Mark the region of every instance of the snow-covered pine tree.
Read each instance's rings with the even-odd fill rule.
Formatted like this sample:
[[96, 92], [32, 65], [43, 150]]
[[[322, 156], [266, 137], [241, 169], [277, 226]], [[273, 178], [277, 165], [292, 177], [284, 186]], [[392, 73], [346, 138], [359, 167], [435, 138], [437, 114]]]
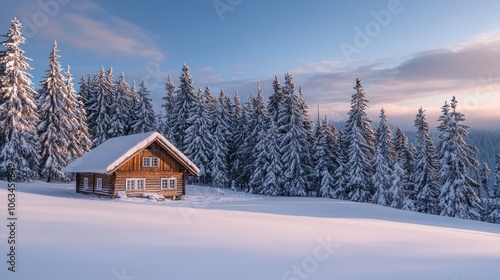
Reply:
[[[441, 163], [441, 159], [445, 156], [446, 151], [444, 146], [443, 146], [446, 142], [446, 137], [448, 137], [447, 131], [448, 127], [448, 115], [450, 110], [450, 106], [446, 100], [444, 104], [441, 108], [441, 114], [438, 118], [439, 125], [437, 127], [439, 140], [436, 155], [438, 171], [442, 169]], [[441, 173], [439, 173], [438, 176], [439, 183], [442, 185], [445, 182], [445, 178], [441, 178]]]
[[[200, 169], [200, 171], [197, 176], [199, 181], [206, 183], [209, 181], [211, 173], [210, 168], [210, 163], [212, 156], [212, 147], [214, 144], [214, 140], [212, 136], [211, 125], [211, 121], [209, 117], [210, 112], [207, 107], [206, 98], [203, 96], [198, 96], [196, 106], [193, 114], [187, 122], [192, 124], [187, 128], [185, 138], [184, 138], [186, 150], [185, 151], [185, 155], [195, 163]], [[205, 90], [205, 95], [211, 95], [208, 85]]]
[[212, 186], [217, 187], [225, 187], [226, 182], [229, 180], [228, 175], [227, 161], [228, 149], [228, 143], [226, 137], [226, 130], [228, 129], [228, 125], [225, 121], [223, 114], [222, 103], [217, 101], [213, 122], [213, 143], [212, 147], [213, 157], [211, 161], [210, 167], [212, 174]]
[[415, 192], [415, 210], [424, 213], [436, 214], [438, 210], [438, 203], [439, 189], [436, 178], [437, 174], [436, 172], [437, 166], [435, 157], [436, 155], [436, 150], [432, 140], [429, 134], [429, 125], [425, 117], [425, 111], [420, 107], [416, 116], [414, 123], [417, 130], [416, 139], [416, 145], [417, 152], [414, 163], [413, 172], [410, 176], [410, 180]]
[[86, 114], [85, 107], [81, 96], [76, 94], [74, 87], [72, 75], [70, 70], [70, 66], [68, 65], [66, 73], [66, 90], [68, 95], [69, 105], [68, 107], [74, 109], [72, 113], [73, 120], [71, 122], [73, 125], [73, 129], [70, 134], [71, 140], [69, 144], [68, 150], [71, 155], [71, 159], [75, 159], [81, 156], [90, 150], [92, 146], [92, 143], [89, 137], [88, 126], [87, 127]]
[[345, 133], [347, 146], [347, 158], [346, 167], [347, 180], [345, 188], [348, 193], [349, 198], [354, 201], [365, 202], [371, 201], [373, 193], [373, 187], [371, 183], [371, 178], [373, 171], [370, 164], [373, 157], [374, 143], [374, 134], [371, 125], [372, 121], [365, 112], [368, 107], [363, 87], [361, 80], [357, 79], [355, 89], [356, 93], [352, 95], [351, 104], [351, 108], [348, 113], [349, 117], [346, 123]]
[[242, 164], [242, 160], [240, 157], [240, 147], [242, 146], [245, 139], [245, 128], [246, 122], [244, 113], [241, 107], [241, 101], [237, 90], [234, 97], [232, 114], [233, 118], [232, 123], [233, 137], [232, 146], [230, 149], [230, 157], [232, 163], [230, 173], [233, 181], [238, 181], [242, 173], [243, 168]]
[[491, 171], [487, 163], [485, 162], [484, 161], [480, 174], [480, 183], [481, 187], [480, 192], [480, 198], [488, 198], [489, 196], [489, 183], [488, 181]]
[[479, 163], [476, 158], [476, 148], [466, 144], [465, 139], [468, 135], [467, 127], [460, 122], [465, 121], [465, 116], [461, 113], [457, 111], [457, 100], [453, 97], [450, 104], [450, 110], [447, 115], [444, 129], [440, 139], [442, 148], [444, 152], [443, 156], [440, 160], [440, 177], [444, 183], [441, 188], [439, 203], [440, 215], [468, 219], [479, 219], [481, 210], [480, 201], [475, 189], [479, 190], [479, 184], [474, 180], [470, 174], [476, 174]]
[[310, 190], [310, 177], [312, 173], [311, 147], [308, 138], [307, 132], [304, 125], [303, 113], [300, 108], [300, 101], [298, 97], [295, 93], [295, 86], [291, 75], [288, 72], [285, 76], [285, 86], [283, 90], [283, 100], [279, 108], [279, 131], [284, 133], [281, 139], [281, 160], [283, 168], [284, 183], [283, 187], [284, 195], [291, 196], [306, 196]]
[[165, 130], [160, 132], [170, 141], [174, 142], [174, 129], [175, 121], [174, 117], [175, 95], [175, 90], [176, 88], [174, 84], [170, 74], [168, 74], [166, 85], [165, 83], [166, 96], [162, 97], [163, 102], [162, 106], [165, 110]]
[[109, 138], [109, 131], [111, 128], [111, 120], [114, 113], [111, 109], [112, 108], [113, 96], [115, 94], [114, 89], [113, 81], [109, 79], [112, 73], [112, 67], [106, 72], [103, 66], [101, 66], [100, 71], [95, 82], [93, 92], [89, 97], [88, 118], [89, 128], [92, 141], [94, 148]]
[[[398, 126], [396, 133], [395, 141], [395, 147], [397, 162], [398, 160], [400, 167], [406, 172], [406, 177], [413, 173], [413, 167], [414, 155], [411, 150], [409, 145], [408, 138], [406, 134], [403, 129]], [[406, 185], [410, 178], [405, 178], [404, 181]]]
[[7, 170], [7, 166], [12, 162], [15, 166], [15, 175], [17, 181], [30, 181], [38, 177], [38, 172], [40, 156], [38, 155], [39, 144], [36, 125], [39, 121], [36, 103], [34, 99], [36, 92], [32, 87], [31, 75], [27, 71], [32, 69], [28, 63], [29, 58], [25, 57], [20, 45], [25, 43], [25, 39], [21, 34], [22, 25], [15, 17], [11, 22], [11, 27], [6, 35], [4, 35], [7, 39], [1, 43], [6, 48], [0, 55], [0, 69], [2, 69], [0, 76], [0, 136], [0, 176], [4, 177]]
[[392, 132], [388, 124], [384, 109], [382, 107], [380, 116], [380, 120], [376, 135], [375, 152], [372, 162], [372, 168], [374, 172], [372, 179], [372, 183], [375, 190], [372, 200], [373, 203], [383, 205], [391, 205], [392, 201], [389, 191], [392, 185], [393, 178], [392, 173], [394, 161], [396, 157]]
[[304, 97], [302, 86], [299, 86], [299, 95], [298, 97], [299, 107], [302, 113], [302, 116], [304, 120], [304, 128], [307, 134], [309, 143], [313, 143], [312, 132], [312, 125], [309, 114], [309, 108], [307, 103]]
[[65, 79], [61, 72], [61, 66], [58, 60], [59, 56], [56, 41], [54, 41], [51, 53], [49, 59], [49, 68], [45, 70], [46, 74], [40, 84], [42, 88], [39, 91], [38, 102], [39, 116], [40, 122], [38, 126], [38, 132], [41, 145], [40, 175], [50, 183], [52, 180], [65, 181], [69, 180], [68, 175], [61, 171], [78, 153], [74, 151], [75, 144], [74, 133], [74, 128], [76, 124], [76, 119], [74, 113], [70, 110], [74, 108], [68, 93]]
[[117, 137], [121, 136], [128, 135], [130, 131], [130, 108], [132, 107], [132, 103], [129, 86], [126, 81], [124, 73], [122, 72], [119, 77], [118, 81], [116, 84], [116, 92], [113, 96], [113, 100], [112, 109], [115, 113], [112, 117], [111, 121], [112, 125], [108, 135], [111, 137]]
[[222, 88], [220, 94], [218, 101], [220, 105], [221, 115], [223, 122], [226, 126], [224, 130], [224, 133], [227, 145], [227, 152], [225, 156], [226, 158], [227, 171], [228, 181], [232, 181], [234, 178], [232, 177], [230, 172], [232, 168], [231, 153], [232, 152], [231, 148], [233, 145], [233, 118], [234, 120], [233, 111], [233, 105], [231, 100], [224, 91]]
[[262, 184], [265, 174], [255, 174], [264, 168], [265, 156], [260, 155], [265, 151], [265, 143], [266, 139], [265, 135], [268, 121], [268, 113], [264, 103], [263, 95], [261, 90], [260, 83], [258, 83], [258, 93], [256, 98], [252, 98], [252, 113], [249, 122], [249, 133], [246, 140], [246, 146], [249, 149], [247, 153], [249, 155], [250, 165], [245, 167], [245, 171], [249, 176], [249, 188], [253, 191]]
[[139, 100], [135, 108], [136, 113], [137, 117], [136, 121], [132, 123], [132, 128], [133, 134], [155, 131], [156, 125], [155, 113], [153, 109], [152, 101], [150, 97], [150, 92], [147, 88], [145, 84], [144, 80], [142, 80], [137, 93], [138, 94]]
[[267, 107], [268, 114], [270, 119], [271, 117], [277, 126], [279, 119], [279, 107], [283, 100], [283, 90], [278, 77], [276, 74], [273, 83], [273, 93], [270, 95]]
[[172, 116], [173, 120], [173, 126], [174, 143], [181, 151], [185, 151], [184, 143], [184, 139], [187, 127], [191, 126], [188, 120], [193, 113], [197, 99], [197, 92], [193, 85], [193, 81], [188, 67], [185, 63], [182, 68], [182, 73], [180, 77], [180, 83], [175, 93], [174, 100], [174, 104], [175, 104]]
[[333, 198], [347, 200], [349, 199], [348, 194], [350, 194], [346, 191], [347, 177], [346, 169], [347, 157], [347, 151], [344, 133], [340, 129], [336, 136], [337, 140], [335, 146], [335, 152], [336, 150], [335, 156], [337, 160], [337, 167], [334, 171], [333, 176], [334, 185]]
[[493, 190], [491, 196], [491, 198], [495, 199], [500, 200], [500, 154], [496, 156], [495, 167], [495, 181]]
[[405, 181], [406, 176], [405, 171], [400, 165], [399, 161], [395, 161], [393, 167], [391, 179], [392, 179], [391, 186], [388, 192], [391, 199], [391, 203], [390, 206], [394, 208], [407, 210], [412, 211], [414, 210], [413, 200], [410, 197], [409, 192], [406, 188]]
[[259, 193], [263, 195], [276, 196], [283, 194], [282, 187], [283, 183], [282, 176], [281, 155], [279, 150], [280, 142], [278, 135], [278, 130], [273, 119], [270, 117], [268, 127], [266, 135], [267, 137], [266, 144], [266, 150], [265, 154], [267, 159], [263, 171], [265, 175], [262, 185], [260, 186]]
[[269, 129], [265, 123], [257, 128], [261, 130], [256, 132], [256, 137], [257, 143], [252, 151], [252, 155], [253, 161], [251, 167], [252, 171], [250, 175], [249, 184], [250, 192], [253, 193], [263, 194], [265, 192], [264, 185], [266, 175], [267, 159], [268, 161], [267, 149], [269, 138], [268, 140], [267, 134]]
[[335, 132], [329, 124], [326, 115], [324, 119], [320, 124], [318, 121], [318, 126], [317, 133], [313, 147], [313, 158], [315, 158], [315, 163], [314, 170], [318, 185], [312, 196], [317, 196], [333, 198], [334, 196], [334, 179], [333, 174], [337, 168], [337, 159], [335, 155], [336, 145], [336, 139]]

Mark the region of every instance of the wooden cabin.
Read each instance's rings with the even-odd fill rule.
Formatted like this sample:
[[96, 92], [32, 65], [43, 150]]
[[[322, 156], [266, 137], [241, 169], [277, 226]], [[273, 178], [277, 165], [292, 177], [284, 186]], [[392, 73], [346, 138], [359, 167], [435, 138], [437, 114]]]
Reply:
[[63, 169], [64, 172], [76, 173], [76, 193], [92, 194], [114, 198], [118, 196], [119, 192], [125, 192], [128, 198], [141, 196], [145, 193], [160, 194], [168, 198], [178, 198], [186, 193], [186, 176], [199, 174], [199, 168], [176, 148], [164, 137], [156, 131], [113, 138], [107, 140], [81, 157], [76, 159]]

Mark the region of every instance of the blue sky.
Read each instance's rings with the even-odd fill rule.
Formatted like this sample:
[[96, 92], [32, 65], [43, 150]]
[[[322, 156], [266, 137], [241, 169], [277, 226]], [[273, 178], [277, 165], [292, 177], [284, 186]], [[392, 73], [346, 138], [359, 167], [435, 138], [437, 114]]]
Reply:
[[70, 65], [74, 76], [97, 72], [101, 65], [114, 68], [116, 76], [123, 70], [128, 81], [144, 79], [151, 90], [153, 99], [159, 108], [167, 73], [171, 73], [176, 83], [183, 63], [189, 65], [197, 88], [209, 85], [214, 93], [223, 88], [232, 96], [237, 89], [243, 99], [256, 92], [257, 82], [261, 82], [265, 97], [271, 93], [271, 81], [276, 74], [281, 78], [287, 71], [291, 72], [297, 85], [302, 85], [313, 116], [319, 103], [321, 113], [340, 120], [346, 117], [355, 79], [362, 78], [370, 105], [369, 116], [378, 120], [379, 110], [384, 107], [391, 123], [410, 127], [419, 106], [427, 110], [428, 118], [433, 124], [444, 101], [456, 95], [471, 126], [479, 128], [499, 128], [500, 111], [496, 108], [500, 101], [500, 68], [497, 63], [500, 59], [500, 1], [428, 1], [404, 0], [326, 1], [242, 0], [112, 1], [60, 0], [20, 1], [4, 2], [0, 15], [0, 33], [5, 34], [10, 26], [10, 20], [16, 16], [24, 25], [24, 34], [28, 39], [23, 48], [31, 61], [33, 81], [37, 85], [48, 65], [48, 58], [53, 40], [58, 40], [62, 66]]

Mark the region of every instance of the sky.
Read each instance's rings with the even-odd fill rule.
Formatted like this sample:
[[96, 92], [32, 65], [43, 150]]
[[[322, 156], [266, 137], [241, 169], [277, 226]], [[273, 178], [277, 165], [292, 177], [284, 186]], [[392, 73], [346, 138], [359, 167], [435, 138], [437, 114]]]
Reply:
[[430, 123], [434, 128], [442, 105], [454, 95], [459, 102], [459, 110], [466, 115], [468, 125], [474, 128], [499, 129], [500, 112], [497, 108], [500, 103], [500, 19], [500, 1], [429, 0], [356, 0], [348, 1], [312, 0], [308, 1], [262, 0], [174, 0], [157, 1], [22, 0], [3, 3], [0, 12], [0, 34], [7, 34], [12, 18], [17, 17], [23, 24], [23, 33], [27, 40], [22, 47], [31, 61], [33, 80], [36, 89], [48, 66], [48, 59], [53, 42], [57, 40], [62, 67], [69, 65], [77, 81], [82, 74], [92, 74], [98, 72], [101, 66], [113, 68], [116, 77], [124, 71], [128, 82], [144, 80], [151, 91], [155, 107], [160, 110], [167, 74], [171, 74], [176, 84], [184, 63], [189, 66], [196, 88], [209, 86], [215, 94], [222, 89], [232, 97], [237, 90], [243, 101], [256, 92], [259, 82], [266, 98], [271, 94], [274, 75], [278, 76], [283, 84], [285, 73], [290, 72], [297, 87], [302, 86], [313, 121], [318, 113], [339, 121], [346, 120], [356, 78], [362, 79], [369, 104], [368, 114], [375, 121], [379, 119], [380, 109], [384, 108], [390, 123], [411, 129], [419, 106], [425, 110]]

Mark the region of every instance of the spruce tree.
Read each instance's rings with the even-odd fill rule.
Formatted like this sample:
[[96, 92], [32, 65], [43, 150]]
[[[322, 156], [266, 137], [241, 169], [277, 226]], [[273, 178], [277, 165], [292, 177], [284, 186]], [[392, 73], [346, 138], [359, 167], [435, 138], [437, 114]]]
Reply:
[[270, 95], [267, 107], [268, 115], [269, 113], [269, 118], [272, 118], [275, 123], [277, 124], [279, 120], [279, 107], [283, 100], [283, 90], [278, 77], [276, 75], [273, 82], [273, 93]]
[[126, 135], [130, 133], [130, 108], [132, 107], [132, 103], [129, 86], [126, 81], [124, 73], [122, 72], [119, 77], [118, 81], [115, 86], [116, 86], [116, 92], [113, 96], [113, 100], [112, 109], [115, 113], [112, 117], [111, 122], [111, 127], [108, 132], [110, 137], [117, 137]]
[[488, 181], [489, 177], [491, 171], [487, 163], [485, 162], [482, 167], [481, 169], [480, 176], [480, 183], [481, 187], [480, 194], [479, 193], [480, 198], [488, 198], [489, 196], [489, 185]]
[[491, 197], [494, 199], [500, 200], [500, 154], [498, 155], [497, 155], [495, 163], [495, 178], [494, 189], [493, 189]]
[[232, 163], [230, 173], [233, 181], [238, 181], [242, 173], [243, 168], [242, 163], [243, 162], [240, 156], [240, 148], [243, 144], [245, 139], [245, 129], [246, 121], [245, 116], [243, 110], [241, 106], [241, 101], [238, 93], [236, 90], [233, 103], [233, 114], [232, 127], [234, 132], [233, 137], [232, 145], [230, 149], [230, 157]]
[[349, 199], [348, 195], [349, 193], [346, 188], [348, 175], [346, 171], [347, 158], [347, 147], [346, 149], [347, 144], [345, 141], [344, 134], [340, 129], [337, 134], [337, 140], [335, 144], [335, 152], [336, 150], [335, 156], [337, 160], [337, 167], [333, 173], [334, 189], [332, 197], [338, 199], [347, 200]]
[[361, 80], [357, 79], [355, 89], [356, 93], [352, 95], [351, 104], [351, 109], [348, 113], [349, 117], [347, 121], [345, 130], [347, 147], [347, 156], [346, 167], [347, 181], [345, 186], [349, 199], [354, 201], [365, 202], [371, 201], [373, 193], [373, 187], [371, 182], [371, 178], [373, 171], [370, 163], [373, 157], [374, 141], [374, 137], [371, 125], [372, 120], [369, 119], [365, 111], [368, 107], [363, 87]]
[[186, 130], [191, 124], [187, 121], [190, 117], [195, 109], [195, 105], [197, 101], [197, 92], [193, 85], [193, 81], [188, 67], [185, 63], [182, 68], [182, 73], [180, 77], [180, 83], [174, 97], [174, 104], [175, 104], [172, 116], [173, 120], [173, 132], [175, 145], [182, 151], [186, 150], [184, 146], [185, 141], [184, 141]]
[[49, 60], [49, 69], [45, 71], [47, 73], [44, 78], [40, 83], [42, 87], [39, 92], [38, 103], [40, 122], [38, 126], [38, 132], [41, 145], [41, 162], [40, 174], [49, 182], [54, 179], [61, 181], [65, 181], [69, 180], [68, 175], [61, 171], [78, 153], [73, 150], [75, 142], [73, 138], [76, 119], [73, 112], [69, 110], [74, 108], [69, 96], [65, 79], [61, 72], [61, 66], [58, 60], [59, 56], [56, 42], [54, 41]]
[[283, 90], [283, 101], [280, 106], [279, 111], [279, 131], [283, 134], [280, 146], [282, 150], [281, 160], [283, 168], [284, 183], [283, 190], [285, 195], [292, 196], [305, 196], [309, 194], [310, 190], [310, 177], [312, 172], [311, 149], [306, 129], [304, 125], [303, 113], [300, 107], [300, 101], [298, 97], [295, 93], [295, 86], [291, 75], [288, 72], [285, 76], [285, 86]]
[[144, 80], [142, 80], [137, 93], [139, 100], [136, 105], [135, 110], [137, 115], [137, 119], [132, 124], [132, 130], [134, 134], [155, 131], [156, 127], [156, 120], [151, 98], [150, 97], [150, 92], [147, 88], [145, 84]]
[[25, 57], [20, 45], [25, 43], [25, 39], [21, 34], [22, 25], [15, 17], [11, 22], [11, 27], [6, 35], [4, 35], [7, 39], [1, 43], [6, 48], [0, 55], [0, 135], [3, 135], [0, 139], [0, 176], [4, 177], [7, 170], [7, 166], [12, 162], [15, 166], [15, 175], [17, 181], [30, 181], [38, 177], [38, 172], [40, 156], [38, 155], [39, 144], [36, 125], [38, 124], [39, 120], [36, 103], [34, 97], [36, 92], [32, 87], [31, 75], [27, 71], [31, 69], [28, 63], [29, 58]]
[[396, 133], [395, 144], [396, 157], [400, 167], [403, 168], [405, 174], [403, 179], [403, 183], [409, 188], [413, 189], [414, 188], [410, 183], [409, 176], [413, 173], [414, 159], [415, 157], [409, 145], [408, 138], [403, 130], [398, 126]]
[[393, 179], [392, 172], [394, 161], [396, 156], [394, 148], [394, 144], [391, 130], [388, 124], [384, 109], [381, 109], [379, 126], [377, 130], [377, 135], [374, 157], [372, 161], [372, 167], [374, 171], [374, 174], [372, 178], [372, 182], [375, 190], [372, 200], [373, 203], [383, 205], [390, 205], [392, 201], [388, 190], [391, 188]]
[[165, 110], [165, 130], [160, 132], [169, 140], [173, 142], [174, 140], [174, 130], [175, 120], [174, 116], [175, 96], [175, 90], [176, 88], [174, 84], [170, 74], [168, 74], [166, 85], [165, 83], [166, 96], [162, 97], [165, 102], [161, 105]]
[[69, 144], [68, 150], [71, 155], [71, 159], [75, 159], [81, 156], [90, 150], [92, 146], [92, 143], [89, 137], [89, 133], [87, 123], [85, 107], [81, 96], [76, 93], [74, 87], [72, 75], [70, 70], [70, 66], [68, 65], [66, 73], [66, 89], [68, 96], [69, 103], [69, 107], [74, 109], [71, 116], [73, 125], [72, 130], [70, 137], [71, 140]]
[[229, 181], [228, 174], [227, 162], [228, 148], [228, 143], [226, 137], [226, 131], [228, 127], [223, 114], [222, 103], [218, 102], [216, 104], [216, 110], [214, 115], [213, 130], [213, 147], [212, 145], [213, 157], [210, 166], [212, 174], [212, 186], [217, 187], [225, 187], [225, 183]]
[[89, 98], [88, 117], [91, 138], [94, 148], [109, 138], [109, 132], [112, 126], [111, 121], [114, 114], [112, 109], [113, 95], [115, 94], [114, 83], [110, 78], [112, 77], [112, 67], [106, 72], [102, 66], [95, 82], [93, 92]]
[[[185, 141], [184, 145], [186, 148], [185, 155], [195, 163], [200, 169], [200, 171], [197, 176], [204, 183], [208, 182], [211, 174], [210, 169], [210, 161], [212, 157], [212, 147], [214, 143], [210, 124], [209, 111], [207, 107], [206, 99], [202, 96], [198, 96], [196, 106], [193, 114], [187, 122], [192, 124], [187, 128], [184, 140]], [[210, 90], [207, 85], [205, 90], [205, 94], [210, 94]]]
[[315, 165], [314, 170], [318, 185], [316, 190], [317, 194], [313, 193], [312, 195], [314, 196], [318, 195], [322, 197], [327, 197], [334, 198], [334, 178], [333, 174], [338, 167], [337, 164], [337, 158], [335, 157], [336, 141], [335, 132], [329, 124], [325, 115], [325, 119], [320, 123], [319, 122], [313, 149], [313, 156], [315, 159]]
[[425, 111], [420, 107], [414, 123], [417, 130], [417, 152], [412, 173], [410, 181], [414, 187], [415, 195], [415, 210], [424, 213], [436, 214], [438, 209], [438, 200], [439, 190], [436, 173], [437, 165], [435, 157], [436, 155], [436, 151], [432, 140], [429, 134], [429, 125], [425, 117]]
[[479, 211], [481, 210], [480, 201], [475, 190], [479, 190], [479, 185], [470, 174], [477, 174], [477, 166], [479, 165], [476, 159], [476, 148], [466, 144], [465, 139], [468, 135], [467, 127], [460, 122], [465, 121], [465, 116], [461, 113], [457, 111], [457, 101], [453, 96], [450, 106], [450, 110], [446, 116], [445, 126], [440, 141], [442, 141], [440, 146], [444, 152], [443, 156], [440, 160], [440, 177], [444, 183], [441, 188], [439, 204], [441, 215], [469, 219], [480, 219]]
[[263, 169], [265, 176], [262, 185], [260, 186], [259, 193], [263, 195], [276, 196], [283, 194], [282, 189], [283, 182], [281, 160], [280, 156], [279, 145], [278, 130], [273, 119], [270, 119], [266, 135], [267, 138], [265, 142], [267, 143], [266, 148], [265, 154], [267, 159], [265, 165]]

